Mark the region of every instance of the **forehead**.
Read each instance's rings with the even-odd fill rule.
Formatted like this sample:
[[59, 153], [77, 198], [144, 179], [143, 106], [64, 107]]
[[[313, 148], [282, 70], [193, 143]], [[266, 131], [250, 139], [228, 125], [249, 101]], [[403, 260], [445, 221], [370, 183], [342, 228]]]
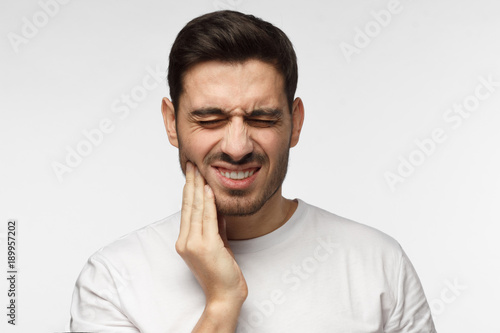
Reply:
[[256, 108], [269, 107], [278, 108], [286, 104], [286, 96], [284, 90], [284, 79], [274, 66], [263, 61], [251, 59], [243, 62], [232, 63], [216, 61], [203, 62], [194, 66], [187, 71], [184, 77], [184, 87], [179, 104], [181, 109], [185, 108], [189, 110], [208, 107], [217, 107], [229, 111], [237, 109], [248, 111]]

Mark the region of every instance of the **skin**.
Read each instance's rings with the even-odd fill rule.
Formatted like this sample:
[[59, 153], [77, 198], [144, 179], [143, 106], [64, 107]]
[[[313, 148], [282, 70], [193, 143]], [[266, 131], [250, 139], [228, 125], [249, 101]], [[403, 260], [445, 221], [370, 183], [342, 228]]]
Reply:
[[[175, 248], [196, 277], [206, 295], [206, 307], [193, 332], [234, 332], [241, 307], [248, 294], [247, 286], [243, 275], [229, 247], [227, 239], [246, 239], [258, 237], [269, 233], [283, 225], [294, 213], [298, 203], [282, 197], [282, 185], [286, 172], [289, 149], [298, 143], [304, 117], [304, 109], [300, 97], [294, 100], [291, 114], [287, 102], [282, 75], [271, 65], [258, 60], [251, 59], [241, 63], [226, 63], [215, 61], [203, 62], [192, 67], [185, 74], [177, 115], [169, 98], [163, 98], [162, 112], [170, 143], [179, 149], [181, 167], [187, 179], [183, 192], [180, 233]], [[229, 180], [219, 172], [253, 171], [254, 175], [242, 180]]]

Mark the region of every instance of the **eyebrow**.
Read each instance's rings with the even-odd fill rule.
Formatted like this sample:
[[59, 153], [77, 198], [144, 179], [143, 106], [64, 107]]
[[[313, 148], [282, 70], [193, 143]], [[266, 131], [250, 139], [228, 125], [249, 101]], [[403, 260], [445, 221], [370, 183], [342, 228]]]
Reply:
[[[282, 117], [283, 113], [281, 109], [265, 108], [253, 110], [245, 116], [255, 117], [262, 116], [266, 116], [278, 118]], [[191, 111], [189, 115], [197, 117], [196, 116], [200, 117], [214, 115], [224, 115], [228, 113], [219, 108], [209, 107], [207, 108], [202, 108]]]
[[283, 114], [282, 110], [281, 109], [277, 109], [265, 108], [263, 109], [257, 109], [250, 112], [249, 116], [257, 117], [258, 116], [267, 116], [277, 118], [281, 118]]
[[190, 115], [193, 116], [202, 116], [217, 115], [221, 115], [225, 113], [220, 109], [218, 108], [200, 108], [202, 109], [197, 109], [190, 112]]

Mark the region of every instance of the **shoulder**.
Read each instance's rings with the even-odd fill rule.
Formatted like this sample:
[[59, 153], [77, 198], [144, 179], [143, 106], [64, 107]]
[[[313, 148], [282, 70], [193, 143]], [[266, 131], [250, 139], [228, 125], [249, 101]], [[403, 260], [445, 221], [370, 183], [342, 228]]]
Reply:
[[399, 243], [392, 237], [382, 231], [370, 226], [340, 216], [318, 207], [302, 202], [306, 207], [306, 211], [303, 217], [306, 223], [315, 229], [317, 233], [323, 237], [332, 237], [342, 248], [365, 253], [374, 253], [387, 255], [392, 257], [396, 261], [403, 256], [403, 251]]
[[101, 248], [90, 257], [89, 261], [98, 261], [104, 263], [107, 261], [116, 263], [135, 262], [139, 262], [150, 255], [161, 253], [175, 252], [174, 244], [178, 237], [180, 218], [180, 211], [168, 217], [167, 217], [134, 231], [122, 236], [111, 243]]

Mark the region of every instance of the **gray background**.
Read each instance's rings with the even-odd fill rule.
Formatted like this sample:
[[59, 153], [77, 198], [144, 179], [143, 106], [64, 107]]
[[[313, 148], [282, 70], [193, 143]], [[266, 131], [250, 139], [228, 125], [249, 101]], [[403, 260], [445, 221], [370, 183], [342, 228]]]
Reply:
[[[87, 258], [99, 248], [125, 234], [179, 210], [183, 181], [177, 159], [177, 150], [168, 143], [160, 112], [161, 97], [169, 95], [165, 83], [158, 84], [149, 73], [155, 68], [164, 76], [170, 47], [178, 31], [193, 17], [217, 9], [232, 8], [264, 18], [282, 28], [294, 43], [299, 60], [299, 83], [297, 95], [303, 98], [307, 112], [300, 144], [292, 149], [288, 176], [284, 185], [284, 193], [386, 232], [400, 242], [416, 267], [430, 303], [439, 332], [499, 332], [500, 243], [498, 237], [500, 190], [500, 130], [500, 85], [480, 89], [482, 77], [500, 83], [500, 37], [499, 2], [483, 0], [393, 1], [252, 1], [246, 0], [150, 1], [25, 1], [1, 0], [0, 7], [1, 86], [0, 137], [0, 215], [1, 267], [6, 267], [5, 232], [8, 218], [18, 219], [18, 326], [6, 325], [5, 309], [0, 312], [2, 332], [49, 332], [66, 330], [73, 285]], [[402, 159], [412, 159], [417, 165], [391, 187], [386, 178], [388, 171], [396, 175]], [[414, 140], [427, 141], [436, 129], [447, 138], [424, 156]], [[79, 149], [87, 155], [61, 174], [53, 166], [65, 164], [69, 150]], [[468, 103], [472, 111], [460, 120], [444, 120], [455, 104]], [[110, 123], [113, 129], [90, 145], [84, 131], [94, 133], [102, 121]], [[0, 305], [7, 304], [6, 279], [0, 279]], [[348, 44], [357, 51], [349, 55], [341, 50]], [[474, 97], [477, 88], [483, 93], [482, 101]], [[131, 106], [125, 106], [126, 95], [132, 96]]]

